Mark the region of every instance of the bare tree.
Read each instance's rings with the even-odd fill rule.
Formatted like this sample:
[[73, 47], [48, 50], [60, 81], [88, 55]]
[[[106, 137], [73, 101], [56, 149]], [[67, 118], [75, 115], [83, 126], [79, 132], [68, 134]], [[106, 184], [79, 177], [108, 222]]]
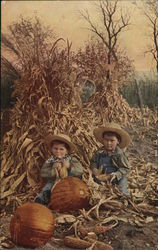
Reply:
[[[118, 60], [117, 52], [118, 46], [118, 38], [120, 34], [126, 27], [130, 25], [130, 15], [128, 14], [123, 14], [122, 8], [121, 10], [118, 5], [118, 0], [112, 1], [106, 0], [99, 2], [96, 6], [98, 10], [99, 14], [102, 18], [103, 28], [101, 28], [97, 27], [97, 24], [93, 22], [91, 17], [88, 11], [87, 10], [80, 12], [81, 16], [87, 21], [90, 27], [89, 29], [102, 41], [105, 46], [107, 53], [107, 69], [110, 65], [112, 60], [114, 60], [117, 64]], [[107, 81], [110, 77], [108, 69], [107, 76]]]
[[158, 74], [158, 0], [148, 0], [148, 1], [144, 3], [145, 8], [144, 13], [148, 20], [150, 24], [149, 26], [150, 28], [150, 34], [152, 38], [152, 44], [148, 46], [148, 50], [145, 52], [152, 54], [153, 58], [156, 63], [156, 70]]
[[[84, 47], [77, 52], [74, 56], [75, 63], [77, 64], [78, 68], [83, 74], [85, 76], [89, 79], [95, 81], [96, 85], [96, 90], [98, 91], [103, 89], [108, 82], [105, 83], [105, 77], [107, 74], [108, 69], [107, 68], [107, 54], [106, 49], [104, 45], [101, 41], [97, 41], [96, 39], [92, 39], [86, 43]], [[117, 50], [117, 59], [118, 57], [117, 67], [115, 67], [114, 59], [112, 57], [110, 67], [113, 72], [110, 77], [111, 82], [116, 82], [120, 84], [128, 81], [133, 71], [132, 63], [124, 51], [119, 50], [118, 52]]]

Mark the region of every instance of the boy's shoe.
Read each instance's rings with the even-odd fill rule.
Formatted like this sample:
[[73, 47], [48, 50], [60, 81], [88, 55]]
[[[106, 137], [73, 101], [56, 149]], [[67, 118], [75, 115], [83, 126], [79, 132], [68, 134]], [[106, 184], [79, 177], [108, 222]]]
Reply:
[[51, 192], [50, 190], [46, 190], [48, 191], [44, 191], [43, 194], [43, 199], [46, 205], [47, 204], [48, 204], [50, 200]]
[[41, 198], [39, 197], [35, 197], [34, 202], [37, 203], [44, 205], [45, 205]]

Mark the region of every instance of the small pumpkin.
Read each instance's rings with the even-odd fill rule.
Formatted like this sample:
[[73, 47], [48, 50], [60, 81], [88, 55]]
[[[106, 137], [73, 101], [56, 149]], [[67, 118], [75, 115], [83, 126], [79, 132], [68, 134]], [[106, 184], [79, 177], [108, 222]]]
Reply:
[[49, 207], [50, 208], [57, 211], [62, 212], [74, 211], [83, 208], [87, 208], [89, 204], [88, 199], [89, 201], [89, 192], [87, 184], [83, 182], [83, 181], [76, 177], [67, 177], [67, 178], [60, 180], [55, 186], [52, 191], [51, 196]]
[[23, 206], [18, 207], [10, 221], [10, 232], [12, 241], [16, 244], [21, 246], [33, 248], [34, 247], [38, 247], [47, 243], [47, 242], [51, 237], [53, 233], [54, 229], [54, 221], [52, 213], [48, 208], [40, 204], [28, 202], [22, 205]]

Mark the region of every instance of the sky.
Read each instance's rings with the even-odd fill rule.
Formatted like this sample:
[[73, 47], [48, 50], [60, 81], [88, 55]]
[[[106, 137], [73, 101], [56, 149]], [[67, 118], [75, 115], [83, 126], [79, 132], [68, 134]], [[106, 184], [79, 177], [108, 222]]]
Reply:
[[[72, 49], [76, 50], [80, 47], [84, 46], [85, 42], [91, 37], [91, 32], [86, 28], [88, 27], [87, 23], [83, 20], [79, 14], [79, 10], [80, 11], [87, 9], [93, 20], [99, 25], [100, 21], [98, 14], [94, 5], [94, 1], [1, 1], [1, 32], [7, 33], [8, 29], [8, 25], [19, 20], [20, 16], [27, 17], [31, 17], [38, 16], [42, 21], [44, 25], [49, 26], [54, 30], [57, 36], [66, 39], [68, 38], [72, 43]], [[127, 0], [125, 1], [121, 0], [120, 3], [125, 10], [131, 12], [131, 25], [129, 30], [123, 32], [120, 37], [120, 47], [125, 50], [130, 59], [133, 61], [136, 71], [149, 71], [154, 69], [154, 63], [151, 56], [147, 55], [144, 55], [144, 51], [146, 51], [149, 40], [146, 35], [149, 27], [147, 21], [141, 13], [140, 9], [134, 5], [132, 0]], [[140, 1], [135, 1], [139, 4]]]

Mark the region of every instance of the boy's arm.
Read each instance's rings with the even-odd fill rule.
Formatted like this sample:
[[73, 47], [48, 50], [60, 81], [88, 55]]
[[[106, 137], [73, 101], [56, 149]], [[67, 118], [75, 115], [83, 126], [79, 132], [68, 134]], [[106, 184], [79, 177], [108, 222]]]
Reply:
[[98, 155], [97, 152], [95, 152], [92, 157], [90, 161], [90, 167], [92, 171], [92, 172], [94, 175], [97, 169], [97, 167], [98, 161], [97, 163], [98, 159]]
[[90, 161], [90, 168], [92, 171], [93, 177], [95, 182], [99, 184], [101, 184], [102, 180], [103, 181], [105, 180], [101, 179], [103, 177], [102, 172], [102, 166], [98, 166], [99, 164], [99, 153], [98, 151], [94, 153]]
[[69, 175], [72, 176], [81, 177], [81, 176], [83, 173], [83, 167], [76, 157], [72, 157], [70, 164], [70, 166]]
[[55, 179], [56, 177], [56, 172], [54, 167], [53, 169], [53, 162], [52, 164], [51, 159], [48, 159], [43, 165], [41, 169], [40, 176], [44, 179]]
[[114, 173], [118, 181], [125, 175], [127, 175], [130, 169], [130, 164], [124, 152], [122, 152], [122, 153], [118, 159], [117, 158], [117, 163], [115, 162], [113, 162], [115, 166], [116, 165], [118, 168], [118, 170]]

